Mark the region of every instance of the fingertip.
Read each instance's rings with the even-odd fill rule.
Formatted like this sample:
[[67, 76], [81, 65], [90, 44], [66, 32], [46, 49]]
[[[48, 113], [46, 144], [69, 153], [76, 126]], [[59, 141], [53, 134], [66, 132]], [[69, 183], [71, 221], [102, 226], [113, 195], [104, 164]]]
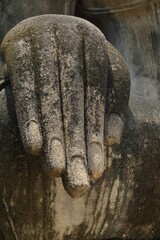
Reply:
[[[48, 174], [56, 177], [60, 177], [63, 172], [65, 168], [65, 156], [64, 147], [61, 140], [57, 137], [58, 138], [54, 137], [54, 139], [53, 137], [49, 143], [48, 140], [46, 143], [45, 149], [46, 167], [45, 166], [46, 171]], [[48, 145], [47, 144], [47, 143], [48, 141]]]
[[91, 171], [89, 172], [89, 176], [91, 181], [97, 181], [100, 177], [101, 179], [101, 177], [103, 173], [103, 170], [102, 172], [100, 171], [94, 170], [96, 171]]
[[111, 146], [114, 145], [119, 145], [121, 142], [123, 130], [123, 126], [124, 124], [122, 119], [119, 115], [113, 114], [111, 114], [108, 119], [107, 122], [107, 126], [106, 133], [104, 141], [105, 145]]
[[40, 146], [36, 145], [32, 146], [34, 145], [29, 146], [25, 147], [25, 149], [27, 153], [32, 155], [35, 156], [40, 155], [42, 150]]
[[76, 155], [78, 156], [72, 156], [68, 164], [67, 169], [67, 170], [63, 176], [63, 184], [65, 189], [71, 197], [75, 198], [79, 198], [81, 197], [89, 190], [90, 186], [90, 182], [87, 170], [86, 171], [85, 157], [80, 156]]
[[59, 168], [57, 167], [49, 167], [48, 165], [46, 166], [45, 167], [45, 171], [49, 176], [60, 177], [64, 171], [64, 168], [60, 167]]
[[84, 196], [86, 192], [90, 189], [90, 185], [89, 184], [78, 186], [79, 185], [72, 186], [65, 184], [64, 183], [64, 187], [68, 194], [73, 198], [79, 198], [83, 196], [83, 194]]
[[42, 143], [42, 138], [39, 126], [37, 122], [33, 121], [29, 121], [24, 128], [24, 131], [22, 133], [22, 138], [24, 146], [27, 152], [28, 153], [32, 155], [39, 155], [41, 153], [42, 149], [43, 141]]
[[102, 144], [99, 142], [95, 141], [91, 143], [90, 142], [90, 146], [88, 150], [89, 151], [88, 158], [88, 166], [89, 176], [91, 181], [93, 180], [95, 181], [99, 179], [102, 175], [104, 171], [104, 154]]

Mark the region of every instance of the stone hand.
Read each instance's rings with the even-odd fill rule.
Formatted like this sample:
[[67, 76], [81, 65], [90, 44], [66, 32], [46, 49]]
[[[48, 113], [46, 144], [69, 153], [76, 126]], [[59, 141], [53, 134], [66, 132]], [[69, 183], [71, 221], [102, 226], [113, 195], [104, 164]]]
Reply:
[[108, 44], [103, 35], [95, 26], [84, 20], [72, 17], [53, 15], [45, 15], [28, 19], [20, 23], [9, 32], [4, 39], [2, 44], [2, 48], [10, 75], [14, 96], [18, 123], [24, 147], [29, 153], [34, 155], [45, 154], [45, 167], [46, 171], [57, 176], [63, 175], [64, 185], [69, 194], [73, 197], [78, 197], [85, 193], [89, 188], [90, 184], [90, 179], [96, 180], [101, 176], [104, 170], [104, 141], [106, 101], [108, 72], [109, 66], [107, 45]]

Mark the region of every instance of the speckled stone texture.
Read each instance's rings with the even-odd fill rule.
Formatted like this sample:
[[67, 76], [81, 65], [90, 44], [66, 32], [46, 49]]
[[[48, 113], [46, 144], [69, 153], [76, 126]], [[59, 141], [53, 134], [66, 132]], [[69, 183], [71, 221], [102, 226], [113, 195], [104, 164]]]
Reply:
[[159, 234], [160, 216], [159, 212], [160, 206], [160, 186], [159, 182], [160, 168], [159, 162], [160, 110], [159, 102], [149, 101], [137, 96], [131, 99], [121, 145], [109, 148], [106, 153], [106, 169], [101, 179], [91, 186], [90, 191], [82, 197], [78, 199], [71, 198], [65, 191], [60, 178], [51, 177], [45, 174], [42, 168], [41, 159], [26, 155], [23, 148], [16, 123], [12, 104], [12, 98], [9, 87], [6, 91], [0, 92], [1, 111], [0, 109], [0, 146], [1, 151], [0, 158], [0, 228], [6, 240], [18, 239], [23, 240], [27, 239], [34, 240], [44, 239], [48, 240], [53, 239], [59, 240], [64, 239], [108, 239], [112, 238], [129, 239], [159, 239]]
[[[38, 36], [41, 29], [37, 29], [38, 35], [34, 32], [25, 38], [16, 34], [10, 36], [16, 36], [6, 47], [5, 53], [12, 79], [14, 95], [14, 101], [10, 86], [0, 92], [0, 147], [1, 151], [0, 160], [0, 238], [7, 240], [35, 240], [90, 239], [133, 239], [137, 240], [142, 239], [148, 240], [159, 239], [160, 210], [160, 186], [159, 182], [160, 168], [159, 164], [160, 122], [160, 102], [136, 96], [132, 96], [127, 114], [125, 114], [127, 108], [129, 91], [129, 79], [127, 69], [123, 60], [117, 51], [104, 40], [102, 40], [103, 44], [107, 44], [107, 67], [104, 71], [108, 78], [106, 96], [111, 96], [105, 100], [108, 106], [103, 127], [105, 131], [106, 141], [108, 145], [122, 142], [117, 146], [104, 147], [104, 157], [105, 171], [100, 179], [90, 186], [89, 190], [83, 197], [76, 199], [70, 197], [66, 190], [72, 195], [69, 184], [73, 182], [64, 177], [63, 180], [69, 187], [62, 183], [61, 178], [56, 178], [52, 173], [49, 177], [44, 171], [43, 165], [44, 161], [44, 155], [37, 156], [37, 150], [29, 148], [30, 156], [24, 150], [24, 142], [28, 143], [27, 135], [23, 140], [22, 126], [18, 129], [14, 106], [18, 112], [26, 99], [22, 98], [17, 109], [16, 101], [17, 86], [21, 86], [20, 91], [25, 91], [22, 87], [27, 79], [32, 80], [32, 74], [38, 71], [40, 86], [46, 94], [46, 84], [42, 80], [47, 80], [50, 88], [50, 82], [47, 77], [53, 70], [50, 66], [49, 58], [54, 56], [55, 70], [57, 63], [55, 54], [46, 54], [48, 51], [47, 46], [55, 46], [48, 44], [44, 45], [44, 38], [48, 42], [47, 34], [43, 38]], [[31, 66], [36, 60], [29, 61], [31, 55], [29, 40], [32, 35], [36, 37], [38, 46], [35, 46], [38, 65]], [[26, 128], [33, 129], [35, 134], [31, 133], [29, 137], [31, 144], [33, 138], [41, 134], [34, 119]], [[47, 107], [50, 103], [45, 94], [40, 94], [36, 93], [41, 104], [47, 101]], [[30, 107], [22, 110], [24, 117], [31, 109], [31, 119], [35, 106], [25, 105]], [[54, 139], [52, 148], [55, 152], [57, 146], [61, 149], [58, 138]], [[88, 72], [94, 77], [92, 69], [94, 62], [89, 60]], [[46, 115], [47, 108], [44, 106], [44, 123], [51, 120]], [[13, 43], [20, 40], [20, 48], [14, 47]], [[16, 85], [14, 74], [22, 81]], [[115, 131], [114, 126], [118, 126], [125, 131]], [[69, 97], [68, 109], [73, 107]], [[50, 137], [50, 131], [42, 136]], [[56, 72], [52, 72], [53, 80], [55, 79]], [[31, 80], [31, 89], [35, 88]], [[80, 66], [75, 61], [76, 69]], [[64, 67], [63, 76], [67, 74]], [[77, 91], [82, 88], [78, 84]], [[13, 55], [15, 49], [19, 51]], [[26, 90], [30, 89], [26, 83]], [[72, 141], [69, 135], [68, 142]], [[88, 179], [87, 173], [85, 178], [81, 180]], [[71, 41], [74, 49], [73, 38]], [[47, 57], [42, 61], [42, 56]], [[93, 86], [91, 81], [88, 86]], [[105, 91], [99, 91], [100, 95]], [[42, 21], [44, 27], [46, 23]], [[25, 32], [25, 28], [20, 29]], [[55, 52], [53, 47], [51, 52]], [[17, 68], [21, 66], [22, 70]], [[59, 156], [63, 155], [61, 151]], [[93, 100], [94, 110], [95, 105]]]
[[78, 197], [82, 195], [89, 189], [90, 183], [89, 179], [96, 180], [101, 177], [105, 168], [104, 156], [105, 144], [111, 145], [120, 143], [123, 130], [124, 118], [128, 105], [130, 81], [128, 71], [125, 62], [121, 56], [105, 39], [104, 35], [93, 25], [82, 19], [73, 17], [54, 15], [43, 15], [22, 21], [7, 34], [2, 43], [2, 51], [7, 64], [13, 90], [17, 116], [18, 124], [24, 147], [29, 154], [43, 156], [46, 171], [53, 175], [59, 176], [62, 175], [65, 188], [71, 196]]

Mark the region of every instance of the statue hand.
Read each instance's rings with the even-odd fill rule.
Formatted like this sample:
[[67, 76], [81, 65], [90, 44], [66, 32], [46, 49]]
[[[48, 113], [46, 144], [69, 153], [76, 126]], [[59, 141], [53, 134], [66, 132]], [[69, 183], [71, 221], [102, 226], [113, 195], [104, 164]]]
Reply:
[[18, 122], [23, 143], [26, 150], [33, 155], [44, 153], [45, 157], [45, 167], [47, 172], [56, 174], [56, 176], [63, 175], [64, 185], [69, 194], [74, 197], [79, 197], [87, 191], [90, 185], [89, 178], [96, 180], [101, 176], [104, 170], [104, 131], [106, 94], [108, 73], [108, 56], [107, 43], [101, 32], [91, 24], [81, 19], [72, 17], [51, 15], [46, 15], [28, 19], [22, 22], [12, 29], [6, 36], [2, 44], [2, 48], [8, 67], [11, 79], [15, 101], [16, 110]]

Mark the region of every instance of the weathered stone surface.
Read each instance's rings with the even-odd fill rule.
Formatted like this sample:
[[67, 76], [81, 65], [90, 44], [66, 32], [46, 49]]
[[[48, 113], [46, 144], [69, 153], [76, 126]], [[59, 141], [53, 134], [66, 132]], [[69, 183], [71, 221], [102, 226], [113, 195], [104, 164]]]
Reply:
[[159, 54], [160, 44], [160, 32], [159, 28], [160, 16], [160, 1], [158, 0], [119, 0], [78, 0], [79, 6], [77, 13], [82, 17], [85, 18], [99, 27], [106, 37], [120, 52], [125, 58], [128, 65], [131, 76], [132, 85], [131, 92], [138, 95], [145, 96], [158, 100], [160, 95], [159, 75], [160, 77], [159, 64], [160, 58]]
[[[104, 129], [105, 111], [106, 113], [106, 123], [109, 123], [106, 128], [106, 139], [110, 139], [106, 144], [110, 144], [120, 143], [123, 127], [124, 117], [128, 105], [130, 84], [128, 71], [125, 62], [118, 52], [106, 41], [104, 36], [95, 26], [84, 20], [78, 18], [55, 15], [45, 15], [22, 21], [7, 34], [2, 44], [2, 50], [5, 57], [13, 88], [17, 117], [23, 143], [26, 150], [33, 155], [41, 154], [44, 150], [46, 161], [46, 168], [55, 174], [60, 176], [65, 169], [64, 178], [64, 184], [68, 192], [75, 197], [81, 196], [89, 187], [89, 174], [91, 179], [96, 180], [101, 176], [104, 170]], [[113, 122], [107, 120], [114, 114], [120, 120]], [[113, 132], [114, 127], [118, 130]]]
[[[24, 153], [17, 127], [14, 123], [10, 110], [7, 106], [5, 93], [1, 92], [1, 100], [0, 123], [0, 147], [1, 151], [0, 160], [0, 191], [1, 195], [0, 200], [0, 228], [7, 240], [18, 239], [38, 239], [108, 239], [112, 238], [131, 239], [155, 239], [159, 237], [159, 229], [160, 217], [159, 219], [160, 200], [159, 178], [160, 172], [159, 159], [160, 113], [159, 102], [155, 102], [145, 101], [139, 97], [132, 98], [130, 103], [131, 107], [128, 113], [121, 146], [111, 147], [107, 150], [108, 161], [106, 157], [106, 170], [101, 179], [92, 186], [90, 191], [83, 197], [79, 199], [74, 199], [69, 196], [64, 189], [61, 180], [50, 177], [43, 172], [41, 159], [36, 157], [32, 158]], [[7, 89], [7, 98], [11, 103], [10, 95]]]
[[123, 131], [124, 120], [128, 106], [130, 87], [130, 77], [128, 69], [126, 63], [121, 55], [108, 41], [107, 44], [108, 48], [109, 66], [109, 70], [107, 88], [106, 108], [105, 125], [105, 143], [108, 145], [120, 144]]
[[[82, 20], [76, 20], [71, 18], [48, 15], [26, 20], [14, 28], [5, 38], [2, 46], [10, 74], [14, 92], [16, 109], [18, 121], [24, 146], [28, 151], [34, 154], [43, 150], [45, 154], [47, 169], [51, 169], [57, 175], [61, 174], [66, 166], [66, 177], [68, 181], [65, 180], [66, 189], [74, 196], [78, 196], [84, 193], [89, 187], [89, 179], [87, 171], [86, 149], [84, 123], [84, 115], [89, 107], [84, 103], [84, 62], [85, 56], [83, 54], [85, 46], [90, 47], [90, 51], [86, 51], [89, 56], [93, 51], [92, 58], [95, 56], [95, 51], [91, 44], [87, 43], [88, 34], [94, 37], [97, 42], [97, 46], [102, 45], [98, 60], [105, 64], [100, 71], [102, 73], [94, 76], [104, 85], [99, 87], [100, 90], [94, 91], [93, 102], [99, 100], [98, 108], [100, 115], [95, 116], [97, 117], [91, 133], [88, 129], [87, 139], [90, 147], [91, 137], [99, 126], [101, 129], [98, 141], [103, 141], [104, 123], [105, 97], [106, 92], [105, 87], [107, 80], [107, 65], [107, 51], [104, 37], [97, 28], [92, 27], [92, 34], [89, 30], [92, 25]], [[103, 152], [101, 152], [99, 158], [99, 163], [102, 167], [100, 174], [104, 171], [103, 156]], [[86, 82], [85, 84], [93, 89], [89, 90], [91, 95], [95, 88], [95, 81], [91, 84]], [[92, 118], [93, 110], [87, 116]], [[44, 148], [42, 150], [42, 136]], [[93, 125], [90, 120], [89, 127]], [[96, 123], [100, 119], [100, 125]], [[95, 163], [90, 165], [94, 168]], [[99, 69], [97, 65], [95, 71]], [[91, 58], [90, 62], [93, 62]]]
[[[159, 182], [160, 168], [159, 163], [160, 155], [159, 151], [160, 135], [160, 106], [159, 102], [148, 100], [144, 98], [136, 96], [132, 97], [130, 103], [130, 108], [127, 114], [121, 146], [106, 148], [106, 170], [101, 178], [93, 185], [88, 193], [83, 197], [79, 199], [73, 199], [64, 190], [61, 180], [45, 174], [42, 168], [43, 159], [38, 157], [31, 157], [24, 152], [21, 140], [16, 123], [15, 113], [12, 96], [9, 87], [6, 90], [6, 97], [4, 91], [0, 93], [0, 147], [1, 151], [0, 158], [0, 239], [4, 240], [44, 239], [48, 240], [53, 239], [108, 239], [112, 238], [125, 239], [143, 239], [147, 240], [154, 239], [159, 239], [160, 235], [159, 201], [160, 195]], [[102, 22], [96, 17], [96, 21], [108, 35], [111, 40], [125, 55], [132, 52], [130, 48], [121, 49], [122, 46], [131, 46], [135, 56], [139, 56], [134, 64], [133, 59], [128, 58], [132, 76], [135, 74], [132, 67], [139, 65], [139, 73], [134, 80], [139, 81], [140, 87], [139, 92], [157, 98], [158, 91], [158, 85], [152, 83], [149, 79], [156, 79], [155, 74], [154, 64], [149, 65], [148, 70], [148, 63], [153, 63], [153, 59], [158, 60], [156, 47], [153, 54], [144, 55], [146, 44], [151, 40], [148, 33], [152, 33], [153, 40], [158, 39], [158, 30], [152, 31], [155, 21], [148, 25], [148, 20], [154, 16], [158, 17], [158, 11], [154, 6], [158, 8], [159, 0], [157, 1], [144, 1], [144, 5], [137, 10], [133, 11], [128, 11], [107, 17], [107, 25], [105, 25], [106, 21], [106, 17], [101, 17]], [[114, 121], [116, 125], [123, 129], [123, 120], [126, 106], [126, 100], [129, 95], [121, 95], [119, 106], [117, 101], [112, 105], [113, 90], [112, 85], [108, 84], [108, 94], [111, 92], [108, 102], [109, 108], [109, 117], [107, 122], [106, 131], [113, 143], [112, 133], [117, 143], [121, 137], [121, 131], [116, 131], [116, 138], [114, 132]], [[123, 71], [120, 71], [121, 74], [116, 75], [112, 80], [116, 85], [120, 83], [119, 79], [124, 78]], [[142, 43], [141, 37], [144, 31], [146, 38], [142, 37], [143, 43], [142, 53], [137, 51], [138, 44]], [[113, 4], [117, 4], [125, 1], [108, 1], [109, 8], [114, 9]], [[145, 80], [145, 86], [138, 80], [143, 80], [142, 75], [147, 68], [147, 76]], [[130, 40], [134, 36], [139, 37], [134, 42], [127, 41], [128, 31]], [[115, 68], [110, 66], [113, 76], [116, 71], [119, 73], [119, 68]], [[102, 3], [106, 4], [106, 0], [89, 2], [93, 4]], [[114, 49], [110, 57], [115, 61], [116, 52]], [[118, 105], [118, 113], [122, 111], [122, 115], [119, 119], [119, 114], [115, 114], [115, 110]], [[139, 13], [143, 13], [143, 17], [139, 24]], [[154, 49], [152, 47], [158, 46], [158, 41], [156, 40], [150, 50]], [[10, 22], [13, 24], [12, 20], [15, 12], [12, 11]], [[153, 96], [150, 90], [156, 88], [156, 94], [153, 90]], [[120, 67], [125, 66], [120, 59]], [[143, 58], [145, 65], [141, 64], [141, 58]], [[31, 17], [32, 10], [26, 15]], [[86, 4], [90, 1], [78, 1]], [[8, 5], [13, 4], [13, 1], [8, 1]], [[39, 6], [38, 11], [43, 7], [37, 2]], [[153, 10], [152, 14], [148, 14], [149, 10]], [[151, 86], [148, 93], [147, 85]], [[126, 45], [126, 43], [133, 43], [130, 45]], [[143, 92], [141, 86], [145, 87]], [[135, 3], [130, 1], [132, 6]], [[136, 41], [136, 48], [133, 47]], [[3, 5], [6, 1], [1, 1]], [[125, 107], [123, 110], [123, 103]]]

